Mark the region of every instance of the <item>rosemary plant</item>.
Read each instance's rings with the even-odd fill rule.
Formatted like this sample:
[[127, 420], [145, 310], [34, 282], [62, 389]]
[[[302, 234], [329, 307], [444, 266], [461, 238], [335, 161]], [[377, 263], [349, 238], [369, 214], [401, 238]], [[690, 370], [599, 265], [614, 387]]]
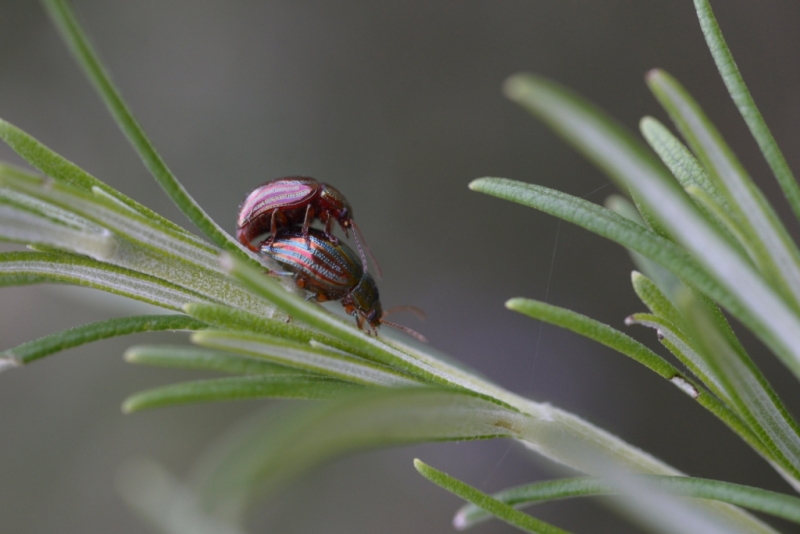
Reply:
[[[462, 529], [494, 516], [527, 532], [566, 532], [516, 509], [527, 504], [588, 495], [615, 495], [614, 505], [649, 528], [669, 532], [775, 532], [739, 506], [800, 523], [800, 499], [750, 487], [690, 477], [573, 414], [519, 396], [415, 346], [368, 335], [264, 275], [271, 266], [242, 247], [209, 218], [170, 172], [124, 103], [64, 0], [44, 0], [45, 6], [71, 50], [144, 163], [167, 194], [212, 243], [181, 228], [95, 178], [10, 123], [0, 120], [0, 137], [38, 172], [0, 165], [0, 238], [28, 245], [31, 251], [0, 253], [0, 285], [52, 282], [91, 287], [158, 306], [171, 313], [107, 320], [69, 329], [3, 351], [0, 368], [20, 367], [60, 351], [102, 339], [146, 331], [190, 331], [193, 345], [134, 346], [124, 356], [130, 363], [216, 371], [229, 376], [174, 384], [134, 394], [123, 403], [125, 413], [187, 403], [253, 398], [323, 399], [279, 424], [253, 420], [199, 466], [193, 481], [177, 481], [151, 463], [138, 465], [126, 499], [165, 532], [243, 532], [244, 512], [259, 494], [327, 458], [358, 448], [427, 441], [512, 438], [536, 453], [588, 475], [512, 488], [491, 497], [417, 460], [414, 465], [423, 476], [471, 503], [456, 514], [454, 525]], [[680, 368], [616, 329], [566, 309], [521, 297], [508, 300], [510, 310], [569, 329], [614, 349], [646, 366], [721, 420], [796, 489], [800, 489], [800, 429], [736, 337], [722, 309], [751, 331], [800, 379], [800, 252], [765, 198], [691, 96], [666, 72], [655, 70], [647, 75], [647, 83], [685, 141], [653, 118], [643, 118], [640, 129], [649, 147], [592, 105], [550, 81], [531, 75], [515, 75], [505, 84], [508, 97], [536, 115], [631, 194], [632, 202], [613, 196], [607, 208], [545, 187], [498, 178], [475, 179], [471, 189], [542, 210], [621, 244], [632, 252], [639, 270], [632, 275], [633, 289], [650, 312], [631, 315], [627, 322], [656, 328], [660, 342], [680, 361]], [[706, 0], [694, 0], [703, 33], [726, 84], [797, 216], [800, 212], [800, 190], [747, 90]]]

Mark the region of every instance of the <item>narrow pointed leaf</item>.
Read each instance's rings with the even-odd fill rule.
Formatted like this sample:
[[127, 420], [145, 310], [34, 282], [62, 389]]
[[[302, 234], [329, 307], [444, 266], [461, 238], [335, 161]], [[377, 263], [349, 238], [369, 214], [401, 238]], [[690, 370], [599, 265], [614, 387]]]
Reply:
[[78, 62], [100, 95], [119, 126], [133, 146], [148, 169], [167, 194], [185, 215], [218, 246], [247, 261], [255, 263], [254, 259], [247, 254], [238, 242], [220, 228], [204, 211], [177, 180], [159, 155], [123, 100], [119, 92], [113, 84], [105, 69], [65, 0], [42, 0], [45, 8]]
[[[715, 500], [747, 508], [795, 522], [800, 524], [800, 498], [758, 488], [715, 480], [688, 477], [644, 476], [643, 478], [657, 487], [679, 496]], [[606, 495], [616, 492], [608, 484], [599, 479], [588, 477], [576, 477], [551, 480], [509, 488], [492, 495], [493, 498], [508, 505], [518, 507], [550, 501], [579, 497]], [[459, 509], [453, 522], [467, 528], [493, 517], [473, 503]]]
[[229, 400], [240, 400], [262, 398], [301, 399], [329, 399], [354, 392], [359, 386], [322, 377], [309, 376], [305, 374], [295, 375], [282, 373], [277, 375], [263, 375], [240, 377], [232, 377], [186, 382], [156, 388], [135, 394], [126, 399], [122, 407], [123, 413], [131, 413], [147, 409], [159, 408], [183, 404]]
[[695, 0], [695, 6], [705, 39], [724, 82], [733, 100], [740, 112], [779, 183], [796, 216], [800, 219], [800, 189], [785, 159], [755, 103], [746, 85], [720, 30], [708, 0]]
[[781, 358], [796, 376], [800, 377], [800, 320], [794, 311], [704, 219], [659, 162], [634, 138], [604, 114], [586, 102], [551, 82], [531, 76], [517, 76], [508, 81], [508, 92], [512, 99], [520, 102], [549, 124], [614, 179], [636, 191], [671, 232], [724, 288], [725, 292], [711, 292], [674, 270], [682, 278], [716, 300], [748, 327]]
[[256, 294], [270, 302], [290, 316], [351, 346], [359, 353], [379, 363], [395, 369], [400, 372], [429, 383], [444, 386], [465, 388], [499, 402], [503, 402], [491, 395], [495, 392], [478, 381], [471, 381], [461, 378], [461, 373], [449, 373], [440, 367], [435, 367], [353, 327], [346, 324], [319, 306], [288, 292], [275, 281], [233, 257], [226, 257], [224, 262], [228, 272]]
[[118, 243], [111, 232], [104, 230], [93, 232], [74, 229], [16, 207], [9, 205], [0, 205], [0, 240], [29, 244], [39, 244], [51, 246], [57, 246], [98, 259], [102, 259], [112, 257], [118, 249]]
[[645, 139], [669, 169], [684, 189], [691, 186], [698, 186], [707, 192], [713, 199], [717, 203], [724, 208], [728, 208], [728, 202], [726, 197], [720, 193], [717, 187], [691, 152], [659, 121], [651, 117], [644, 117], [640, 122], [640, 129]]
[[411, 386], [420, 383], [386, 366], [378, 365], [372, 362], [344, 354], [340, 352], [315, 348], [309, 345], [264, 335], [206, 330], [191, 338], [194, 343], [210, 348], [238, 353], [306, 371], [322, 374], [333, 378], [365, 385], [386, 386]]
[[[501, 520], [526, 532], [540, 534], [568, 534], [568, 532], [555, 526], [525, 514], [481, 491], [416, 459], [414, 459], [414, 466], [420, 474], [432, 482]], [[460, 530], [465, 526], [457, 521], [458, 515], [454, 521], [454, 526]]]
[[13, 150], [34, 167], [49, 177], [59, 180], [71, 186], [90, 191], [96, 188], [125, 205], [129, 208], [167, 228], [188, 234], [186, 230], [112, 188], [55, 152], [28, 134], [7, 122], [0, 119], [0, 138], [8, 144]]
[[24, 343], [13, 348], [0, 352], [0, 359], [11, 359], [22, 365], [55, 353], [99, 340], [142, 332], [159, 331], [197, 330], [207, 326], [203, 323], [185, 315], [144, 315], [105, 320], [68, 329]]
[[508, 308], [539, 320], [570, 330], [611, 348], [639, 362], [669, 381], [717, 417], [764, 457], [769, 460], [774, 460], [772, 453], [744, 421], [744, 420], [716, 397], [689, 379], [678, 369], [637, 341], [609, 326], [582, 315], [535, 300], [516, 298], [505, 303]]
[[124, 296], [176, 311], [182, 311], [182, 306], [187, 303], [208, 301], [203, 297], [162, 280], [86, 258], [38, 252], [12, 252], [0, 254], [0, 287], [10, 285], [20, 285], [46, 282], [72, 284], [96, 289]]
[[[677, 326], [666, 319], [652, 314], [636, 313], [628, 317], [627, 321], [628, 325], [640, 325], [655, 329], [660, 340], [677, 358], [685, 366], [707, 387], [725, 402], [730, 405], [730, 398], [729, 385], [703, 357], [688, 336]], [[683, 324], [682, 320], [679, 324]]]
[[681, 376], [678, 370], [663, 358], [629, 336], [603, 323], [572, 311], [532, 299], [516, 298], [506, 301], [506, 307], [535, 319], [539, 319], [572, 331], [616, 350], [642, 364], [668, 380], [675, 376]]
[[299, 324], [287, 322], [287, 320], [266, 317], [243, 310], [225, 306], [197, 303], [185, 305], [184, 311], [195, 318], [219, 328], [265, 334], [306, 343], [315, 340], [325, 345], [359, 356], [366, 357], [366, 355], [360, 353], [349, 345], [337, 339]]
[[764, 196], [749, 176], [717, 130], [699, 106], [679, 83], [665, 72], [655, 70], [648, 73], [647, 80], [650, 89], [665, 109], [705, 167], [715, 179], [716, 184], [729, 199], [729, 206], [742, 226], [748, 238], [747, 248], [755, 251], [759, 258], [757, 263], [765, 268], [764, 275], [777, 289], [789, 292], [785, 295], [796, 309], [800, 308], [800, 252]]
[[607, 455], [567, 435], [553, 435], [553, 445], [559, 446], [566, 454], [579, 459], [585, 467], [584, 471], [602, 479], [617, 492], [609, 497], [609, 504], [623, 514], [649, 531], [671, 534], [679, 532], [711, 534], [766, 533], [777, 534], [774, 529], [749, 513], [726, 503], [704, 500], [692, 500], [680, 499], [658, 487], [647, 479], [630, 470], [625, 461]]
[[[658, 283], [659, 287], [663, 288], [665, 292], [671, 295], [678, 291], [683, 284], [678, 277], [662, 265], [647, 257], [629, 248], [628, 252], [633, 262], [636, 267]], [[645, 225], [638, 210], [634, 204], [626, 198], [620, 195], [615, 194], [607, 197], [604, 203], [606, 208], [623, 217], [643, 226]]]
[[631, 277], [632, 285], [637, 295], [644, 304], [650, 309], [652, 313], [666, 320], [673, 325], [679, 325], [683, 322], [679, 311], [669, 299], [663, 294], [655, 283], [647, 277], [633, 270]]
[[[735, 217], [726, 198], [718, 189], [705, 170], [687, 148], [660, 122], [650, 117], [645, 117], [640, 122], [640, 130], [649, 144], [673, 174], [683, 188], [692, 198], [700, 211], [728, 241], [743, 252], [748, 245], [748, 240], [744, 234], [741, 223]], [[748, 249], [747, 254], [757, 262], [759, 258], [757, 252]]]
[[[111, 244], [94, 257], [99, 260], [156, 277], [187, 288], [209, 299], [268, 316], [274, 315], [274, 309], [246, 291], [221, 272], [218, 263], [218, 250], [197, 241], [186, 234], [166, 229], [114, 201], [61, 184], [47, 184], [40, 178], [14, 174], [6, 175], [0, 174], [0, 185], [12, 188], [17, 195], [31, 197], [37, 202], [49, 203], [52, 209], [46, 210], [50, 216], [65, 211], [71, 212], [74, 222], [81, 218], [87, 228], [100, 228], [89, 232], [89, 239], [98, 234], [110, 240]], [[72, 241], [54, 242], [53, 236], [43, 230], [46, 219], [44, 214], [39, 229], [43, 232], [30, 242], [51, 244], [80, 253], [92, 252], [79, 240], [71, 247]], [[37, 229], [29, 225], [29, 234]]]
[[209, 245], [199, 242], [182, 231], [169, 229], [114, 201], [61, 183], [47, 183], [46, 179], [15, 174], [0, 176], [0, 184], [57, 206], [63, 210], [67, 210], [117, 234], [124, 236], [156, 250], [167, 250], [184, 259], [201, 265], [211, 270], [219, 270], [217, 259], [219, 250]]
[[222, 351], [215, 351], [192, 346], [180, 345], [160, 345], [150, 346], [145, 345], [130, 347], [124, 354], [125, 361], [130, 363], [163, 367], [213, 371], [235, 374], [251, 375], [264, 374], [299, 374], [298, 370], [258, 359]]
[[[800, 433], [797, 425], [765, 378], [749, 359], [743, 359], [735, 347], [731, 346], [726, 337], [715, 328], [710, 310], [705, 310], [695, 305], [691, 304], [683, 310], [687, 317], [685, 327], [695, 341], [703, 357], [714, 370], [724, 381], [733, 406], [746, 419], [757, 433], [765, 435], [762, 439], [768, 447], [775, 447], [775, 458], [785, 457], [796, 473], [800, 471]], [[795, 477], [794, 486], [800, 488], [800, 479]]]
[[[470, 183], [469, 187], [473, 190], [528, 206], [563, 219], [609, 239], [663, 266], [683, 280], [704, 292], [745, 318], [749, 312], [712, 277], [708, 275], [687, 252], [675, 243], [656, 234], [644, 226], [599, 205], [546, 187], [500, 178], [481, 178]], [[753, 318], [749, 323], [755, 323]]]

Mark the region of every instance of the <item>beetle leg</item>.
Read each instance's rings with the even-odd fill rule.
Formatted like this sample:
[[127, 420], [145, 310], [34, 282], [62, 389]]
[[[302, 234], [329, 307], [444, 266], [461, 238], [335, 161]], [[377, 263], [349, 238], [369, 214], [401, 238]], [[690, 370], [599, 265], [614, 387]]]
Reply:
[[274, 235], [269, 235], [266, 239], [259, 243], [258, 247], [255, 251], [259, 251], [265, 248], [271, 248], [273, 244], [274, 240]]
[[304, 238], [307, 246], [309, 243], [309, 229], [312, 218], [313, 220], [314, 212], [311, 204], [309, 203], [307, 206], [304, 220], [302, 228], [302, 234]]
[[277, 229], [278, 217], [279, 209], [274, 209], [272, 213], [271, 220], [270, 229], [271, 235], [269, 239], [270, 243], [271, 244], [277, 234]]
[[270, 235], [265, 239], [259, 243], [257, 250], [258, 251], [266, 247], [267, 248], [271, 247], [275, 239], [277, 234], [278, 220], [278, 211], [277, 209], [273, 211], [270, 220]]
[[346, 224], [344, 221], [343, 223], [340, 219], [339, 224], [346, 237], [349, 238], [349, 224], [353, 224], [352, 223]]
[[330, 216], [330, 212], [325, 212], [329, 214], [325, 223], [325, 232], [326, 236], [334, 245], [338, 245], [338, 239], [332, 233], [333, 217]]

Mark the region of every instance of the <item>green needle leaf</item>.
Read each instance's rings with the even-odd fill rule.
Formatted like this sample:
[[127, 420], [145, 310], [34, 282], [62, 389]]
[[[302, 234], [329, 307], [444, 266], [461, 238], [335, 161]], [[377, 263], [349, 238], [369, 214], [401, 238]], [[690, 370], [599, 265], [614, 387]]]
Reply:
[[725, 41], [708, 0], [695, 0], [695, 5], [702, 31], [718, 69], [729, 92], [779, 183], [796, 216], [800, 219], [800, 189], [785, 159], [755, 103]]
[[[0, 233], [13, 237], [27, 237], [29, 243], [53, 246], [82, 254], [88, 254], [98, 260], [159, 278], [193, 291], [209, 300], [216, 301], [268, 316], [274, 315], [274, 309], [236, 284], [219, 269], [218, 249], [197, 242], [193, 236], [165, 228], [107, 197], [100, 197], [61, 183], [48, 183], [43, 179], [17, 173], [3, 173], [0, 167], [0, 201], [4, 198], [30, 211], [21, 222], [13, 219], [7, 225], [3, 224], [3, 213], [9, 209], [13, 218], [16, 207], [0, 205]], [[49, 231], [55, 224], [54, 217], [63, 227]], [[63, 226], [80, 228], [84, 232], [77, 232]]]
[[238, 353], [306, 371], [321, 374], [344, 381], [376, 386], [412, 386], [420, 383], [390, 368], [336, 351], [314, 347], [310, 345], [258, 334], [206, 330], [198, 333], [190, 338], [195, 343], [206, 347]]
[[[800, 498], [748, 486], [715, 480], [687, 477], [654, 476], [641, 477], [659, 488], [679, 496], [715, 500], [751, 509], [795, 522], [800, 524]], [[493, 498], [508, 505], [517, 507], [550, 501], [577, 497], [612, 494], [617, 492], [606, 483], [596, 478], [583, 477], [552, 480], [513, 487], [494, 494]], [[493, 516], [474, 504], [469, 504], [459, 509], [453, 521], [466, 529]]]
[[43, 4], [78, 62], [93, 84], [124, 133], [134, 147], [148, 169], [169, 196], [187, 217], [217, 245], [227, 251], [250, 262], [255, 263], [240, 244], [217, 225], [203, 210], [173, 175], [135, 119], [110, 79], [98, 57], [65, 0], [43, 0]]
[[572, 311], [532, 299], [515, 298], [506, 302], [506, 307], [535, 319], [539, 319], [572, 331], [614, 349], [642, 364], [668, 380], [681, 375], [677, 369], [660, 356], [629, 336], [603, 323]]
[[728, 209], [728, 204], [726, 197], [721, 194], [705, 170], [687, 148], [659, 121], [651, 117], [644, 117], [640, 122], [640, 129], [645, 139], [673, 174], [684, 189], [691, 186], [697, 186], [705, 190], [721, 207]]
[[198, 347], [182, 345], [160, 345], [150, 346], [144, 345], [129, 348], [124, 354], [125, 362], [163, 367], [215, 371], [236, 374], [252, 375], [261, 374], [298, 374], [298, 370], [258, 359], [243, 356], [227, 352], [204, 349]]
[[[765, 458], [771, 461], [777, 461], [772, 453], [744, 421], [743, 419], [717, 398], [684, 376], [684, 374], [665, 360], [637, 341], [609, 326], [574, 312], [538, 301], [528, 299], [516, 298], [508, 301], [505, 307], [531, 317], [572, 331], [609, 347], [639, 362], [670, 382], [716, 416]], [[791, 465], [785, 461], [780, 464], [786, 467], [782, 472], [792, 472]]]
[[[751, 426], [769, 448], [773, 450], [773, 455], [783, 465], [788, 461], [795, 473], [800, 472], [800, 432], [797, 424], [789, 414], [766, 379], [748, 357], [740, 351], [739, 347], [731, 344], [724, 333], [720, 332], [713, 318], [713, 313], [720, 313], [709, 306], [704, 307], [697, 302], [688, 300], [682, 303], [682, 310], [685, 316], [684, 327], [695, 342], [702, 357], [720, 378], [731, 401], [731, 405]], [[800, 489], [800, 479], [795, 474], [794, 481], [788, 480]]]
[[100, 321], [68, 329], [24, 343], [13, 348], [0, 352], [0, 359], [12, 360], [19, 365], [24, 365], [43, 357], [72, 348], [99, 340], [142, 332], [159, 331], [197, 330], [208, 326], [203, 323], [185, 315], [143, 315]]
[[325, 333], [354, 348], [356, 352], [372, 360], [429, 383], [442, 386], [464, 388], [499, 403], [506, 403], [493, 396], [494, 390], [483, 385], [483, 381], [464, 379], [462, 372], [448, 372], [444, 365], [436, 367], [397, 348], [348, 325], [319, 306], [307, 301], [289, 292], [261, 272], [240, 261], [233, 257], [224, 257], [223, 262], [229, 273], [246, 287], [292, 317], [305, 323], [315, 329]]
[[65, 283], [98, 289], [180, 312], [184, 304], [192, 302], [204, 302], [207, 298], [160, 279], [86, 258], [68, 255], [39, 252], [13, 252], [0, 254], [0, 286], [19, 285], [48, 282], [55, 283]]
[[122, 407], [123, 413], [131, 413], [143, 410], [184, 404], [228, 400], [239, 400], [260, 398], [307, 399], [330, 399], [356, 391], [359, 386], [322, 377], [310, 376], [306, 374], [294, 375], [281, 373], [277, 375], [264, 375], [241, 377], [232, 377], [186, 382], [161, 387], [134, 394], [125, 400]]
[[711, 225], [701, 215], [660, 162], [637, 140], [602, 112], [565, 89], [547, 80], [528, 75], [518, 75], [507, 82], [507, 92], [512, 99], [519, 102], [546, 122], [621, 185], [635, 191], [641, 200], [680, 243], [684, 245], [725, 290], [711, 292], [671, 267], [673, 272], [717, 301], [747, 326], [780, 357], [796, 376], [800, 377], [800, 320], [793, 309]]
[[[418, 472], [433, 483], [471, 503], [480, 509], [526, 532], [542, 534], [567, 534], [569, 532], [525, 514], [485, 493], [430, 466], [415, 458], [414, 465]], [[461, 531], [466, 525], [458, 521], [458, 515], [454, 520], [454, 526]]]
[[367, 358], [367, 355], [359, 352], [349, 345], [335, 338], [304, 326], [288, 322], [282, 319], [271, 318], [227, 306], [197, 303], [185, 305], [184, 311], [191, 316], [219, 328], [265, 334], [305, 343], [309, 343], [313, 340], [326, 346]]
[[500, 178], [481, 178], [470, 183], [470, 189], [537, 209], [577, 225], [619, 244], [668, 269], [683, 280], [743, 315], [747, 313], [717, 281], [708, 275], [686, 251], [675, 243], [655, 233], [644, 226], [599, 205], [546, 187]]
[[55, 152], [28, 134], [7, 122], [0, 119], [0, 139], [4, 140], [13, 150], [34, 167], [46, 175], [67, 184], [91, 192], [95, 187], [129, 208], [169, 229], [190, 235], [186, 230], [112, 188]]
[[720, 134], [688, 92], [673, 78], [665, 72], [653, 69], [647, 76], [648, 85], [719, 187], [729, 199], [728, 204], [736, 221], [740, 223], [747, 239], [747, 248], [757, 255], [757, 263], [762, 270], [767, 281], [771, 283], [780, 291], [786, 292], [785, 296], [796, 308], [800, 308], [800, 253], [775, 212]]

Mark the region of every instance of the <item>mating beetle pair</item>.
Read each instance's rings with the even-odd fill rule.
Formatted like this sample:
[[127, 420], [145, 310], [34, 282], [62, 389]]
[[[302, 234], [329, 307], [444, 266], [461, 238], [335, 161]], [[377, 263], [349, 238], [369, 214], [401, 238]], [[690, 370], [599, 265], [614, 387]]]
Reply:
[[[352, 228], [361, 259], [364, 272], [367, 272], [367, 262], [360, 242], [363, 238], [358, 227], [352, 218], [352, 209], [343, 195], [331, 185], [319, 182], [313, 178], [297, 176], [275, 179], [264, 184], [252, 191], [241, 205], [237, 222], [237, 239], [244, 245], [256, 252], [265, 244], [269, 245], [279, 237], [279, 232], [289, 230], [302, 222], [302, 236], [308, 237], [310, 224], [316, 218], [325, 224], [325, 235], [334, 244], [338, 244], [338, 239], [331, 233], [334, 220], [338, 222], [347, 237], [348, 230]], [[271, 232], [269, 238], [254, 248], [252, 241], [267, 231]], [[379, 273], [380, 269], [365, 242], [365, 246]]]
[[[404, 331], [419, 339], [425, 338], [405, 327], [385, 321], [377, 287], [372, 277], [367, 271], [367, 262], [361, 245], [360, 232], [352, 218], [352, 209], [342, 194], [331, 186], [308, 177], [288, 177], [270, 181], [260, 186], [248, 195], [240, 208], [237, 224], [237, 238], [243, 245], [276, 261], [293, 274], [298, 287], [309, 291], [317, 301], [340, 300], [347, 313], [354, 316], [360, 329], [366, 325], [375, 332], [380, 324], [388, 324]], [[359, 256], [330, 233], [335, 219], [346, 234], [352, 227], [359, 252]], [[311, 228], [310, 223], [316, 218], [326, 225], [324, 231]], [[268, 239], [252, 244], [256, 239], [269, 230]], [[368, 248], [374, 266], [378, 267]]]

